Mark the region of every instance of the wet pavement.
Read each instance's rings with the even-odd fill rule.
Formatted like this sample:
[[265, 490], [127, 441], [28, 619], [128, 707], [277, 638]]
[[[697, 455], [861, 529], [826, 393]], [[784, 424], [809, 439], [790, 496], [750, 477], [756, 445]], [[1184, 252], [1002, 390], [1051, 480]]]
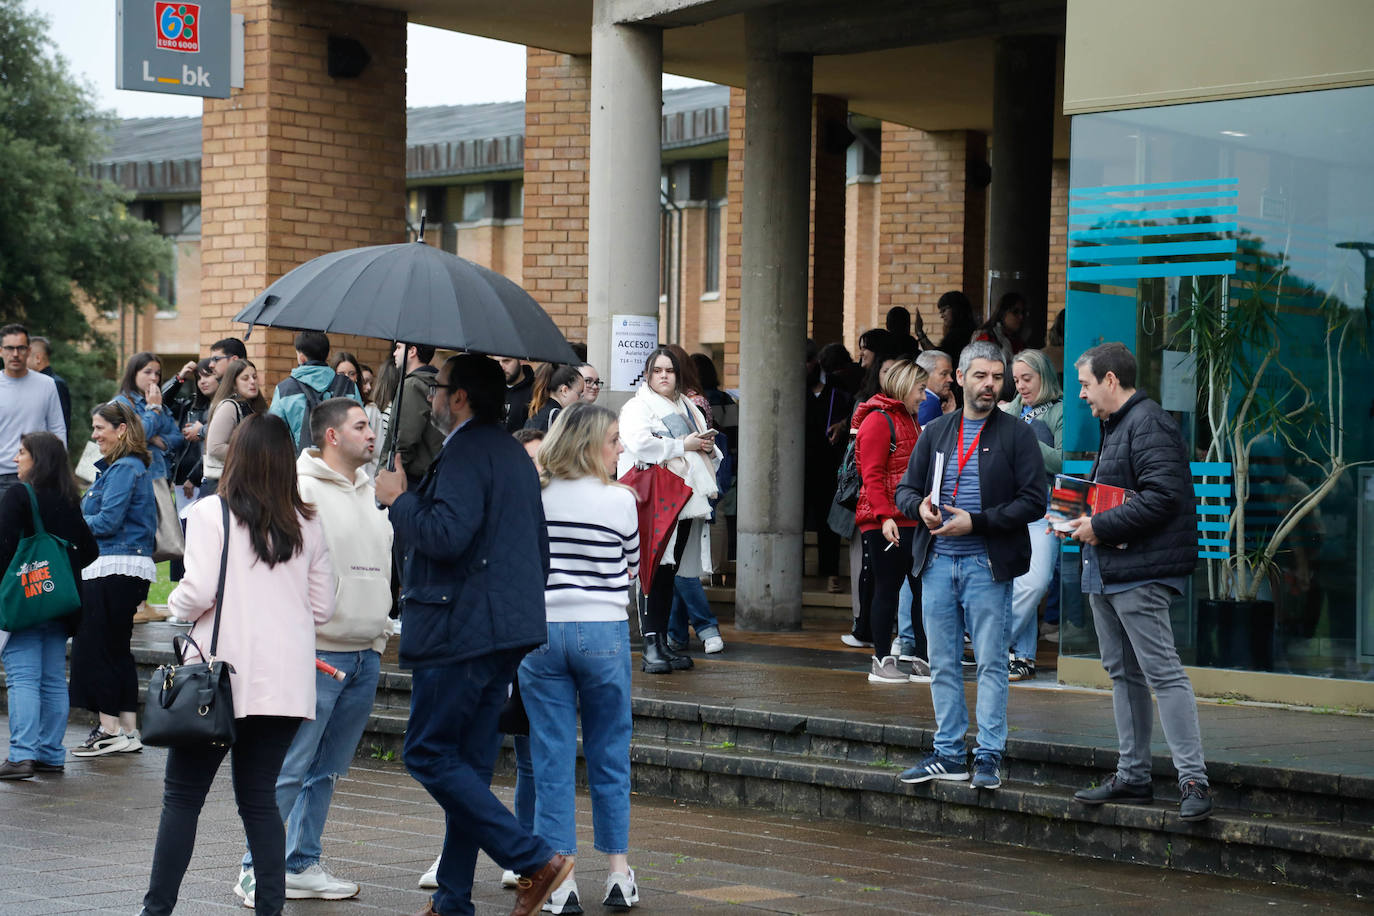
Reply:
[[[1071, 914], [1094, 912], [1245, 914], [1319, 909], [1331, 913], [1370, 912], [1367, 901], [1304, 890], [1085, 859], [846, 823], [677, 804], [669, 800], [636, 796], [632, 805], [631, 854], [643, 899], [636, 911], [659, 913], [1012, 913]], [[136, 913], [146, 882], [157, 824], [164, 752], [149, 748], [138, 754], [69, 760], [66, 774], [0, 784], [0, 888], [0, 914]], [[437, 853], [443, 821], [439, 809], [396, 761], [360, 759], [338, 787], [324, 838], [326, 868], [363, 886], [359, 898], [342, 902], [289, 901], [285, 912], [294, 916], [418, 912], [427, 899], [415, 882]], [[224, 766], [206, 803], [178, 914], [224, 913], [242, 910], [230, 889], [244, 844]], [[611, 912], [599, 905], [607, 861], [590, 848], [590, 809], [580, 793], [577, 819], [585, 850], [579, 858], [579, 889], [587, 913]], [[499, 869], [484, 857], [479, 862], [476, 906], [482, 916], [508, 913], [514, 897], [498, 887]], [[80, 741], [85, 730], [75, 725], [68, 732], [68, 747]], [[504, 781], [496, 790], [509, 805], [512, 791]], [[666, 679], [687, 686], [688, 677]]]

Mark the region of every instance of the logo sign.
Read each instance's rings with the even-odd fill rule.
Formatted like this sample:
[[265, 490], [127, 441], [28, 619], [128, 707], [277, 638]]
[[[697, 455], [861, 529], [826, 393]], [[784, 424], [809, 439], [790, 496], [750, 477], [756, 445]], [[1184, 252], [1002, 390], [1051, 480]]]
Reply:
[[203, 0], [197, 3], [162, 0], [117, 0], [116, 63], [116, 88], [228, 99], [231, 85], [231, 42], [234, 32], [229, 0]]
[[157, 2], [155, 6], [155, 42], [158, 49], [187, 53], [200, 53], [200, 4]]

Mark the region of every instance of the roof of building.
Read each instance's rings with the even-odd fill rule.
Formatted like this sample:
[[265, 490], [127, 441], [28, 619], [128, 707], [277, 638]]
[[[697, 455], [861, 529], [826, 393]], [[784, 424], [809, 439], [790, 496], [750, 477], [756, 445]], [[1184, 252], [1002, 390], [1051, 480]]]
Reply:
[[[407, 177], [410, 181], [451, 179], [464, 175], [516, 171], [523, 169], [524, 107], [523, 101], [410, 108], [407, 113]], [[142, 195], [199, 193], [202, 121], [199, 117], [126, 119], [115, 123], [109, 134], [110, 148], [95, 167], [98, 174]], [[708, 85], [663, 92], [662, 140], [664, 149], [677, 149], [719, 142], [727, 138], [729, 87]]]

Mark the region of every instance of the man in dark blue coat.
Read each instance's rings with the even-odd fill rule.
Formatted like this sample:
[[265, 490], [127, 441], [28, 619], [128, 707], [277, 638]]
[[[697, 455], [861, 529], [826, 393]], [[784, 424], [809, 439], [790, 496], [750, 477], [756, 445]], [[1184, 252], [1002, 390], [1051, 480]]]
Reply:
[[407, 492], [403, 470], [378, 472], [377, 499], [386, 506], [403, 554], [401, 665], [413, 669], [412, 704], [403, 752], [407, 768], [445, 810], [447, 827], [438, 873], [438, 890], [421, 914], [474, 914], [471, 893], [477, 853], [482, 848], [496, 863], [521, 875], [514, 916], [535, 912], [572, 870], [573, 858], [556, 855], [547, 843], [525, 831], [489, 789], [498, 742], [497, 720], [519, 662], [528, 650], [546, 641], [544, 590], [549, 561], [539, 482], [522, 446], [502, 428], [505, 387], [500, 367], [489, 358], [466, 354], [450, 358], [439, 371], [431, 397], [434, 421], [446, 434], [442, 450], [415, 492]]

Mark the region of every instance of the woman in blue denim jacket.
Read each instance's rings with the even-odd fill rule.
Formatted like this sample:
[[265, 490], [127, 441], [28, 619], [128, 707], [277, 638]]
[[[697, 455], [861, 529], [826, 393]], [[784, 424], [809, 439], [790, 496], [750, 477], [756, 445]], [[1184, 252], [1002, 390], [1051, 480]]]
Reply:
[[151, 461], [149, 469], [154, 480], [168, 478], [166, 455], [183, 444], [184, 436], [170, 410], [165, 407], [160, 386], [161, 377], [160, 362], [154, 353], [141, 352], [129, 358], [120, 385], [120, 390], [115, 400], [129, 405], [140, 420]]
[[117, 400], [97, 406], [92, 416], [92, 438], [103, 456], [96, 466], [100, 473], [82, 501], [82, 514], [99, 547], [99, 558], [83, 571], [83, 615], [71, 649], [70, 705], [98, 713], [99, 721], [83, 744], [72, 750], [73, 756], [86, 757], [142, 750], [136, 726], [139, 684], [130, 645], [134, 613], [147, 596], [149, 584], [157, 577], [152, 557], [158, 518], [152, 485], [152, 461], [139, 418], [128, 404]]

